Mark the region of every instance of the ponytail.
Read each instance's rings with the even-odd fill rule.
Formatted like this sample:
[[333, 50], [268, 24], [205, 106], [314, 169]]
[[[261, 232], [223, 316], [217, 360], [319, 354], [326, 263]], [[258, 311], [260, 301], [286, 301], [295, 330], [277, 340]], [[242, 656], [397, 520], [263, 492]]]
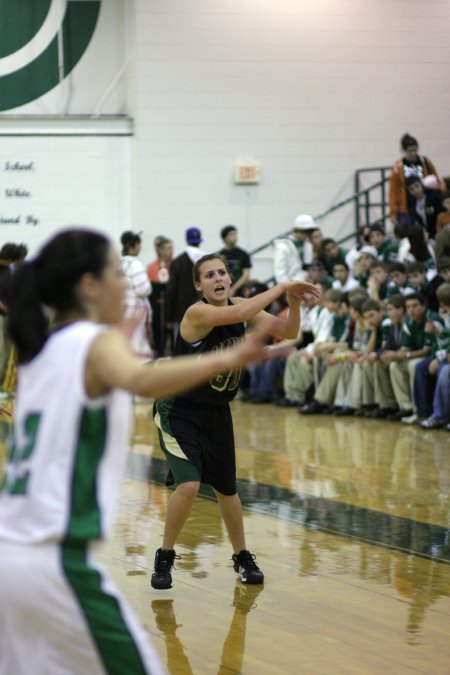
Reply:
[[12, 276], [9, 305], [9, 332], [17, 347], [19, 363], [26, 363], [35, 357], [43, 347], [49, 335], [49, 316], [51, 311], [61, 318], [70, 313], [83, 311], [77, 292], [77, 283], [85, 273], [89, 273], [100, 278], [107, 263], [110, 246], [109, 239], [101, 233], [90, 230], [73, 228], [59, 233], [49, 240], [35, 259], [20, 266]]
[[23, 263], [14, 273], [10, 282], [8, 327], [10, 335], [17, 347], [19, 363], [26, 363], [39, 353], [47, 339], [49, 330], [49, 322], [40, 295], [38, 273], [36, 261]]

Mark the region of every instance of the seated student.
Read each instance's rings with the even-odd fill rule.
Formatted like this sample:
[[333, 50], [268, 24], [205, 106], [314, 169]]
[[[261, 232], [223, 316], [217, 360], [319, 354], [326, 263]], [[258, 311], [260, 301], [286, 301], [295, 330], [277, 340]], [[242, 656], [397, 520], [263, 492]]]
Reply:
[[371, 297], [364, 304], [362, 308], [362, 312], [366, 329], [365, 356], [363, 363], [361, 364], [362, 372], [362, 406], [359, 412], [363, 416], [369, 417], [378, 406], [375, 383], [376, 379], [375, 375], [377, 358], [382, 345], [383, 337], [383, 322], [385, 318], [383, 306]]
[[314, 340], [303, 349], [295, 352], [287, 357], [283, 379], [284, 398], [274, 402], [281, 407], [297, 407], [304, 404], [308, 390], [318, 378], [315, 369], [314, 347], [330, 340], [334, 315], [340, 307], [342, 297], [342, 293], [335, 289], [331, 289], [322, 296], [321, 304], [317, 308], [317, 320], [313, 326]]
[[354, 271], [354, 267], [357, 262], [359, 258], [361, 249], [365, 246], [369, 245], [369, 240], [370, 226], [365, 224], [360, 226], [357, 232], [356, 237], [356, 243], [349, 251], [346, 256], [345, 261], [349, 267], [351, 275], [354, 277], [355, 275]]
[[[279, 383], [283, 377], [288, 354], [268, 360], [262, 364], [258, 364], [249, 367], [250, 375], [249, 396], [248, 401], [255, 404], [274, 403], [282, 406], [289, 407], [289, 402], [285, 400], [283, 390]], [[302, 349], [315, 339], [312, 331], [318, 316], [319, 300], [316, 296], [304, 294], [301, 305], [301, 321], [299, 334], [295, 340], [283, 340], [283, 344], [291, 354], [297, 349]], [[281, 347], [281, 342], [274, 337], [273, 343]], [[329, 289], [321, 285], [322, 293]], [[283, 319], [283, 310], [278, 316]]]
[[361, 248], [358, 260], [354, 263], [354, 278], [358, 281], [360, 288], [368, 288], [368, 282], [373, 265], [377, 262], [377, 252], [374, 246], [368, 245]]
[[444, 323], [439, 315], [427, 309], [425, 297], [419, 293], [413, 293], [405, 297], [405, 302], [407, 315], [405, 319], [401, 349], [396, 353], [389, 367], [392, 385], [399, 410], [388, 416], [388, 419], [396, 421], [401, 420], [406, 423], [414, 423], [417, 419], [412, 398], [413, 392], [415, 369], [422, 358], [430, 355], [436, 340], [434, 333], [430, 332], [430, 322], [443, 329]]
[[389, 265], [389, 276], [392, 283], [387, 290], [387, 298], [398, 293], [405, 295], [413, 294], [415, 291], [411, 283], [408, 278], [406, 267], [403, 263], [396, 262]]
[[376, 359], [374, 363], [374, 396], [377, 407], [372, 412], [371, 416], [377, 418], [384, 418], [395, 412], [398, 408], [391, 382], [389, 366], [396, 358], [396, 354], [402, 345], [405, 313], [405, 298], [400, 293], [389, 298], [387, 302], [387, 311], [388, 317], [384, 318], [381, 325], [381, 347], [376, 350]]
[[378, 260], [373, 263], [370, 271], [370, 275], [368, 281], [368, 289], [370, 298], [378, 302], [384, 301], [387, 297], [388, 293], [388, 289], [394, 286], [393, 282], [390, 280], [388, 271], [389, 267], [387, 263]]
[[340, 262], [344, 262], [349, 249], [339, 246], [333, 238], [326, 238], [321, 241], [320, 258], [330, 276], [333, 272], [333, 264]]
[[391, 237], [386, 236], [384, 226], [378, 223], [371, 226], [369, 235], [370, 245], [376, 248], [378, 259], [388, 263], [394, 262], [397, 259], [398, 247], [397, 243]]
[[418, 224], [408, 226], [404, 225], [396, 225], [394, 231], [395, 236], [398, 242], [399, 248], [397, 257], [397, 261], [403, 263], [414, 262], [416, 261], [425, 263], [427, 270], [433, 271], [435, 267], [435, 243], [430, 239], [426, 230]]
[[439, 312], [439, 302], [436, 295], [438, 287], [444, 283], [450, 283], [450, 257], [443, 256], [437, 259], [437, 275], [429, 282], [428, 293], [428, 308], [436, 312]]
[[406, 178], [405, 182], [408, 193], [412, 199], [411, 212], [414, 223], [418, 224], [426, 229], [430, 237], [434, 239], [436, 235], [436, 222], [438, 214], [445, 210], [442, 204], [442, 194], [440, 190], [426, 187], [423, 183], [420, 177], [416, 174], [412, 174]]
[[[321, 358], [325, 369], [324, 374], [316, 390], [313, 401], [301, 408], [300, 413], [306, 415], [334, 412], [338, 414], [346, 414], [349, 409], [348, 401], [352, 402], [357, 397], [358, 383], [355, 379], [351, 383], [351, 366], [354, 361], [353, 356], [359, 352], [362, 329], [360, 325], [360, 309], [368, 297], [359, 291], [350, 292], [346, 299], [342, 301], [340, 312], [336, 314], [334, 331], [335, 339], [317, 346], [315, 352], [317, 358]], [[354, 344], [355, 352], [351, 351]]]
[[364, 323], [363, 308], [367, 300], [367, 293], [356, 292], [349, 298], [349, 313], [353, 328], [350, 344], [350, 349], [344, 356], [344, 365], [337, 384], [334, 402], [335, 414], [339, 416], [356, 414], [361, 415], [365, 412], [362, 406], [362, 372], [361, 367], [365, 358], [367, 336]]
[[333, 265], [333, 275], [335, 279], [332, 284], [332, 287], [337, 289], [344, 293], [352, 290], [359, 287], [359, 282], [350, 275], [349, 268], [346, 262], [338, 262]]
[[441, 201], [442, 205], [445, 210], [438, 214], [436, 222], [436, 233], [438, 233], [447, 226], [450, 226], [450, 191], [445, 191], [441, 196]]
[[321, 284], [323, 292], [330, 289], [334, 280], [334, 278], [328, 274], [322, 262], [318, 260], [313, 260], [313, 262], [307, 266], [307, 272], [306, 281], [310, 283], [317, 284], [317, 283]]
[[[450, 342], [450, 284], [446, 283], [438, 287], [437, 294], [442, 312], [442, 316], [445, 326], [441, 331], [433, 322], [429, 322], [427, 326], [428, 331], [434, 334], [436, 339], [432, 349], [432, 354], [420, 362], [416, 369], [414, 381], [414, 400], [418, 419], [432, 418], [440, 421], [433, 426], [443, 426], [445, 415], [439, 413], [434, 415], [433, 395], [435, 391], [435, 387], [441, 371], [449, 362]], [[432, 428], [431, 425], [425, 428]]]
[[421, 421], [418, 425], [423, 429], [444, 428], [450, 432], [450, 362], [449, 364], [450, 355], [447, 353], [447, 362], [443, 362], [442, 367], [438, 373], [434, 396], [433, 397], [433, 409], [432, 413], [428, 418]]
[[425, 296], [427, 303], [427, 307], [430, 308], [429, 299], [430, 286], [427, 277], [427, 270], [425, 264], [417, 261], [407, 264], [407, 270], [408, 278], [415, 291], [420, 293]]

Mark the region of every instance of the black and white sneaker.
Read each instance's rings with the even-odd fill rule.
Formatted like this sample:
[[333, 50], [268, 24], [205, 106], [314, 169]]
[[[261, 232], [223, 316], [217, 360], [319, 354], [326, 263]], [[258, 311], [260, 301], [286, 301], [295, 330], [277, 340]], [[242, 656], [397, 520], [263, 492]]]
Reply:
[[175, 550], [167, 550], [160, 548], [156, 552], [155, 556], [154, 567], [151, 579], [151, 586], [156, 589], [167, 589], [172, 588], [173, 585], [171, 572], [174, 566], [175, 559], [180, 559], [180, 556], [177, 556]]
[[264, 577], [263, 573], [255, 562], [256, 556], [247, 550], [242, 550], [237, 554], [233, 554], [232, 559], [235, 572], [237, 573], [244, 584], [262, 584], [264, 581]]

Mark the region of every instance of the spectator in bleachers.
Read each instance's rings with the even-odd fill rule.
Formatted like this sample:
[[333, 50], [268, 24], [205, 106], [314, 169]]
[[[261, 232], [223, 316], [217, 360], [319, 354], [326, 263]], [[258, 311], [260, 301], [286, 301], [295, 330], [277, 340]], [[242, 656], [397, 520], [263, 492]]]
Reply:
[[220, 234], [225, 246], [219, 252], [226, 260], [231, 273], [232, 283], [230, 291], [230, 297], [237, 296], [242, 296], [242, 286], [249, 280], [251, 268], [251, 259], [248, 253], [244, 250], [237, 246], [238, 236], [238, 229], [233, 225], [227, 225], [221, 230]]
[[328, 274], [322, 262], [318, 260], [313, 260], [313, 261], [309, 266], [308, 264], [306, 281], [310, 283], [318, 283], [323, 285], [325, 291], [332, 287], [333, 282], [334, 278]]
[[390, 373], [392, 385], [399, 410], [387, 418], [391, 420], [401, 420], [406, 423], [414, 423], [417, 419], [413, 401], [413, 391], [415, 370], [420, 361], [425, 357], [429, 356], [436, 341], [436, 335], [430, 330], [431, 324], [442, 330], [444, 323], [439, 315], [427, 309], [425, 297], [419, 293], [413, 293], [406, 296], [405, 301], [407, 315], [405, 319], [401, 349], [396, 354], [390, 365]]
[[417, 261], [426, 263], [428, 269], [432, 269], [435, 265], [435, 253], [433, 243], [429, 238], [428, 234], [425, 228], [417, 224], [408, 226], [401, 224], [395, 226], [394, 233], [399, 243], [399, 248], [397, 258], [397, 262], [410, 262]]
[[333, 275], [333, 265], [340, 262], [345, 262], [346, 256], [349, 252], [347, 248], [338, 245], [333, 238], [326, 238], [321, 241], [320, 259], [329, 274]]
[[373, 264], [371, 268], [367, 286], [370, 297], [377, 302], [382, 302], [388, 297], [388, 289], [394, 285], [389, 278], [389, 265], [381, 260], [376, 260]]
[[192, 281], [192, 274], [194, 263], [207, 253], [199, 247], [202, 241], [202, 234], [200, 228], [192, 227], [187, 229], [185, 233], [186, 243], [186, 247], [184, 251], [172, 261], [170, 270], [169, 281], [167, 288], [165, 297], [166, 323], [168, 330], [172, 330], [175, 339], [178, 330], [179, 324], [189, 306], [198, 300], [198, 294]]
[[335, 399], [338, 385], [353, 338], [350, 323], [349, 305], [354, 301], [349, 300], [350, 293], [342, 296], [340, 304], [334, 313], [331, 334], [328, 341], [317, 344], [314, 349], [314, 356], [317, 362], [317, 369], [322, 375], [320, 382], [316, 382], [316, 386], [313, 400], [301, 408], [299, 412], [305, 415], [312, 415], [332, 412], [336, 412]]
[[305, 267], [313, 261], [313, 248], [307, 234], [318, 228], [312, 217], [306, 214], [302, 214], [296, 217], [291, 233], [288, 236], [274, 240], [274, 276], [277, 283], [285, 282], [291, 280], [305, 280], [307, 275]]
[[165, 296], [169, 280], [170, 266], [173, 255], [173, 242], [164, 236], [159, 236], [154, 239], [154, 246], [157, 257], [154, 261], [147, 266], [147, 276], [151, 284], [152, 291], [149, 298], [152, 311], [152, 332], [154, 348], [158, 357], [165, 356], [166, 345], [168, 334], [165, 316]]
[[441, 196], [441, 202], [444, 210], [439, 213], [436, 222], [436, 231], [437, 233], [450, 224], [450, 191], [445, 191]]
[[373, 411], [372, 416], [378, 418], [385, 418], [396, 412], [398, 408], [390, 377], [390, 364], [395, 361], [398, 351], [402, 346], [406, 305], [404, 296], [398, 294], [390, 297], [387, 301], [387, 310], [388, 318], [383, 319], [381, 326], [381, 347], [376, 353], [374, 379], [375, 401], [378, 407]]
[[[443, 390], [449, 391], [444, 385], [448, 379], [447, 367], [449, 363], [450, 345], [450, 327], [449, 323], [450, 301], [450, 284], [441, 284], [437, 291], [437, 294], [442, 311], [442, 318], [447, 325], [440, 331], [434, 323], [429, 322], [428, 328], [436, 337], [431, 356], [424, 359], [417, 365], [414, 381], [414, 400], [418, 420], [427, 420], [426, 429], [445, 425], [448, 421], [448, 411], [450, 404], [449, 398], [443, 410], [442, 399]], [[443, 369], [446, 369], [446, 374], [442, 377], [436, 402], [436, 411], [433, 397], [435, 393], [435, 388]]]
[[319, 258], [321, 247], [321, 243], [323, 239], [323, 234], [320, 228], [316, 226], [316, 229], [312, 230], [308, 233], [308, 237], [311, 243], [312, 247], [312, 254], [313, 260], [318, 260]]
[[422, 178], [428, 175], [435, 175], [438, 182], [438, 187], [441, 187], [436, 169], [431, 160], [424, 156], [418, 155], [419, 145], [417, 140], [408, 133], [401, 138], [401, 147], [403, 151], [403, 157], [394, 163], [390, 176], [389, 191], [389, 198], [390, 218], [393, 223], [413, 224], [414, 220], [411, 213], [410, 208], [412, 200], [407, 191], [405, 183], [406, 179], [411, 175], [415, 175]]
[[406, 267], [403, 263], [396, 262], [389, 265], [389, 277], [392, 284], [389, 284], [387, 291], [387, 297], [400, 293], [403, 295], [408, 295], [414, 293], [414, 289], [408, 278]]
[[363, 308], [368, 298], [366, 293], [354, 291], [349, 298], [349, 311], [352, 327], [351, 347], [345, 356], [345, 363], [338, 381], [334, 401], [334, 405], [336, 409], [335, 415], [361, 415], [365, 412], [362, 406], [362, 366], [365, 360], [366, 346], [369, 336], [364, 323]]
[[[248, 402], [255, 404], [262, 404], [272, 402], [280, 397], [278, 383], [284, 372], [285, 362], [287, 357], [281, 357], [276, 359], [270, 359], [260, 364], [252, 364], [248, 366], [249, 375]], [[296, 339], [284, 340], [283, 343], [294, 350], [303, 340], [304, 330], [308, 331], [308, 313], [304, 309], [311, 309], [319, 303], [319, 298], [306, 293], [303, 297], [301, 305], [301, 317], [299, 334]], [[286, 320], [289, 310], [286, 299], [281, 296], [279, 300], [282, 308], [277, 314], [278, 318]], [[274, 337], [271, 344], [280, 344], [282, 339]]]
[[354, 277], [358, 282], [361, 288], [367, 288], [371, 272], [372, 267], [378, 260], [376, 248], [374, 246], [366, 245], [360, 249], [359, 257], [354, 266]]
[[375, 224], [370, 227], [369, 239], [371, 247], [372, 246], [377, 250], [377, 258], [387, 263], [393, 262], [397, 259], [398, 247], [397, 243], [390, 237], [385, 235], [385, 231], [383, 226], [379, 224]]
[[332, 287], [337, 289], [344, 293], [360, 287], [358, 281], [353, 278], [350, 274], [349, 268], [346, 262], [340, 262], [334, 264], [333, 269], [333, 274], [334, 280], [332, 284]]
[[430, 238], [434, 239], [436, 235], [436, 223], [438, 215], [445, 210], [442, 201], [442, 193], [437, 189], [425, 187], [420, 178], [416, 175], [412, 174], [405, 181], [406, 186], [411, 199], [411, 205], [410, 207], [412, 216], [413, 224], [419, 224], [427, 230]]
[[148, 300], [151, 290], [151, 285], [147, 277], [146, 270], [142, 262], [138, 257], [141, 250], [142, 243], [140, 235], [127, 230], [121, 235], [122, 253], [121, 264], [122, 272], [128, 283], [125, 293], [125, 318], [138, 317], [139, 321], [135, 328], [130, 341], [131, 347], [135, 354], [139, 355], [146, 359], [151, 358], [150, 342], [151, 338], [150, 333], [150, 305]]
[[315, 311], [315, 316], [311, 318], [311, 324], [314, 340], [303, 349], [295, 352], [288, 357], [286, 362], [283, 379], [284, 397], [275, 403], [284, 407], [297, 407], [305, 403], [307, 392], [318, 378], [315, 372], [314, 349], [318, 344], [330, 341], [334, 316], [341, 304], [342, 293], [335, 289], [331, 289], [322, 296], [320, 303]]
[[369, 238], [370, 227], [371, 226], [367, 225], [360, 226], [356, 236], [357, 240], [355, 245], [349, 250], [346, 256], [345, 260], [349, 267], [352, 276], [356, 276], [354, 268], [360, 256], [360, 252], [363, 247], [370, 245]]
[[428, 305], [431, 310], [438, 312], [439, 310], [439, 302], [436, 295], [438, 287], [444, 283], [450, 283], [450, 257], [443, 256], [437, 259], [437, 275], [430, 281], [428, 289]]
[[437, 234], [435, 244], [435, 257], [440, 258], [444, 256], [450, 257], [450, 227], [445, 227]]
[[373, 416], [374, 411], [378, 406], [376, 386], [376, 367], [378, 356], [382, 347], [383, 341], [383, 324], [386, 320], [382, 304], [370, 297], [363, 305], [362, 310], [366, 330], [365, 351], [365, 356], [362, 366], [362, 406], [360, 410], [361, 415], [366, 417]]
[[408, 277], [411, 284], [415, 291], [420, 293], [425, 296], [427, 303], [428, 308], [429, 306], [428, 298], [429, 288], [429, 284], [427, 278], [427, 271], [423, 262], [414, 262], [408, 263], [407, 268]]

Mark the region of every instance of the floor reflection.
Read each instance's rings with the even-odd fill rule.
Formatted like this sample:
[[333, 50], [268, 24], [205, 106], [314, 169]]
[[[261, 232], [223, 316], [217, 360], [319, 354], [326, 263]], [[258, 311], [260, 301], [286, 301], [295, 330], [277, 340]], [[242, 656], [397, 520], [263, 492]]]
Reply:
[[[248, 615], [257, 605], [256, 599], [264, 589], [263, 585], [246, 586], [238, 582], [234, 588], [232, 604], [234, 609], [225, 639], [222, 648], [220, 662], [217, 672], [218, 675], [224, 675], [231, 672], [236, 673], [241, 673], [245, 654], [245, 646]], [[184, 674], [193, 675], [194, 671], [191, 666], [185, 645], [178, 629], [183, 627], [175, 612], [175, 602], [173, 598], [159, 599], [152, 600], [151, 605], [157, 628], [164, 636], [166, 649], [167, 667], [169, 673], [181, 672]]]

